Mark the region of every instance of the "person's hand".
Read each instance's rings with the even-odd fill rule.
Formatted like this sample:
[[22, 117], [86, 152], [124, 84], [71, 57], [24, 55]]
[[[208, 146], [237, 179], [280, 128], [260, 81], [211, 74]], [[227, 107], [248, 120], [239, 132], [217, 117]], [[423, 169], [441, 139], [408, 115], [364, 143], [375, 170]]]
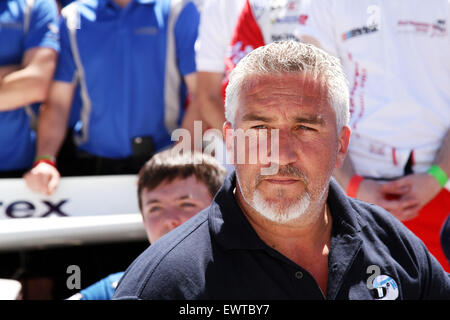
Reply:
[[38, 164], [24, 175], [25, 180], [27, 185], [31, 190], [48, 195], [50, 195], [54, 193], [59, 183], [60, 178], [60, 174], [56, 168], [51, 165], [44, 162]]
[[409, 219], [416, 213], [419, 203], [417, 199], [413, 197], [407, 197], [412, 188], [411, 182], [409, 180], [405, 181], [401, 181], [401, 183], [393, 184], [389, 184], [385, 182], [379, 182], [374, 180], [366, 179], [362, 181], [357, 194], [357, 198], [364, 201], [378, 205], [388, 211], [400, 220], [404, 220]]
[[440, 192], [441, 187], [434, 177], [425, 173], [421, 173], [419, 174], [412, 174], [396, 180], [385, 183], [382, 188], [383, 192], [387, 194], [396, 194], [396, 190], [406, 190], [408, 191], [399, 195], [399, 200], [411, 204], [398, 213], [398, 218], [403, 221], [410, 220], [414, 218], [418, 215], [420, 210]]

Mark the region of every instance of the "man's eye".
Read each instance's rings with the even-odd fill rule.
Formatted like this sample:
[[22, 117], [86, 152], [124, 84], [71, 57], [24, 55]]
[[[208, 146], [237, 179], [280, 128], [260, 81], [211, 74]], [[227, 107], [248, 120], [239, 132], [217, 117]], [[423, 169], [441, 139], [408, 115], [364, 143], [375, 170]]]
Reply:
[[183, 202], [185, 203], [181, 203], [180, 206], [186, 208], [196, 207], [196, 204], [189, 202]]
[[159, 206], [154, 206], [152, 207], [147, 211], [150, 213], [154, 213], [159, 211], [163, 208]]
[[258, 125], [251, 127], [251, 129], [267, 129], [267, 126], [265, 125]]
[[299, 125], [297, 128], [297, 129], [305, 131], [318, 131], [314, 128], [303, 125]]

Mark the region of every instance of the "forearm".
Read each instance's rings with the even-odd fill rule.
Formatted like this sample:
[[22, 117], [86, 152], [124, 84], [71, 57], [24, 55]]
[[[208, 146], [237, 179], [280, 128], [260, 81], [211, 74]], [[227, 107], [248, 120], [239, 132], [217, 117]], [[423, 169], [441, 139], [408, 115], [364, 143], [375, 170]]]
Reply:
[[13, 72], [17, 71], [20, 69], [20, 65], [3, 65], [5, 66], [0, 66], [0, 87], [4, 77], [12, 73]]
[[188, 130], [191, 136], [191, 144], [195, 136], [194, 123], [196, 121], [203, 121], [202, 116], [200, 110], [198, 106], [197, 87], [197, 73], [192, 73], [187, 75], [186, 75], [184, 79], [188, 89], [190, 100], [181, 125], [181, 128]]
[[0, 84], [0, 111], [11, 110], [16, 109], [32, 103], [45, 101], [53, 74], [56, 66], [57, 52], [49, 48], [34, 48], [26, 51], [22, 60], [21, 68], [4, 76]]
[[205, 98], [200, 101], [201, 112], [204, 117], [208, 123], [210, 127], [217, 129], [222, 130], [224, 122], [226, 121], [225, 116], [223, 101], [221, 97], [206, 96]]
[[194, 98], [189, 105], [185, 113], [182, 123], [181, 127], [189, 131], [191, 135], [191, 137], [194, 137], [194, 133], [195, 121], [201, 121], [202, 125], [202, 130], [203, 132], [206, 128], [205, 127], [204, 120], [199, 109], [197, 100]]
[[208, 126], [222, 131], [223, 125], [225, 121], [225, 114], [222, 93], [222, 84], [223, 74], [214, 72], [198, 72], [197, 91], [197, 103], [203, 119], [206, 121]]
[[[72, 83], [54, 81], [51, 86], [48, 98], [41, 108], [39, 113], [37, 133], [37, 151], [36, 153], [38, 157], [49, 156], [56, 158], [65, 138], [67, 127], [68, 119], [75, 89], [75, 85]], [[55, 168], [53, 163], [48, 163], [40, 161], [28, 172], [24, 176], [26, 183], [31, 190], [49, 195], [53, 193], [57, 188], [60, 177], [59, 171]]]
[[41, 156], [48, 155], [56, 157], [63, 142], [64, 141], [67, 129], [67, 122], [69, 114], [69, 110], [47, 105], [44, 104], [41, 108], [38, 121], [37, 144], [37, 150], [36, 155]]
[[50, 77], [44, 76], [38, 70], [34, 70], [34, 68], [26, 68], [10, 73], [3, 78], [0, 84], [0, 111], [13, 110], [29, 104], [31, 103], [40, 102], [44, 100], [48, 91], [50, 81]]

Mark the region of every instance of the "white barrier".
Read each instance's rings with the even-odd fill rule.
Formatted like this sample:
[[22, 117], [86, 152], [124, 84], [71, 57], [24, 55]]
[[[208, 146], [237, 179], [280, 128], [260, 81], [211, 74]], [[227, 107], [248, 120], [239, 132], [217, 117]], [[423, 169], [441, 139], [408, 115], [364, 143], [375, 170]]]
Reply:
[[52, 246], [77, 245], [92, 243], [102, 243], [116, 241], [125, 241], [145, 239], [146, 237], [138, 207], [137, 194], [136, 175], [120, 175], [115, 176], [73, 177], [62, 178], [59, 187], [53, 196], [47, 196], [32, 192], [27, 188], [23, 179], [0, 179], [0, 251], [40, 248]]
[[27, 187], [23, 179], [0, 179], [0, 219], [17, 218], [32, 218], [58, 216], [82, 216], [105, 215], [132, 213], [139, 213], [137, 198], [137, 178], [133, 175], [119, 175], [117, 176], [105, 176], [71, 177], [62, 178], [58, 188], [52, 196], [48, 196], [30, 191]]
[[22, 289], [22, 286], [20, 282], [16, 280], [8, 279], [0, 279], [0, 300], [17, 300], [19, 296]]
[[81, 245], [86, 244], [116, 242], [120, 242], [147, 239], [140, 214], [124, 214], [120, 215], [83, 217], [45, 218], [16, 219], [4, 220], [0, 222], [0, 251], [10, 251], [36, 249], [42, 249], [51, 247]]

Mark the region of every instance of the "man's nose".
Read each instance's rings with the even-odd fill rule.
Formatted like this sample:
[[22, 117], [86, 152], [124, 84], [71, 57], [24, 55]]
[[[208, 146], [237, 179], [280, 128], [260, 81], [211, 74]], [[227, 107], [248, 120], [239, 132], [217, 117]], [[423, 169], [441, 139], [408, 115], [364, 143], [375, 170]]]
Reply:
[[294, 138], [292, 134], [289, 130], [278, 130], [278, 138], [272, 141], [271, 152], [271, 160], [276, 163], [280, 166], [288, 165], [294, 163], [298, 160], [298, 154], [296, 148], [296, 144]]
[[181, 224], [182, 224], [181, 214], [177, 208], [168, 208], [166, 211], [166, 224], [170, 229], [171, 230], [177, 227]]

